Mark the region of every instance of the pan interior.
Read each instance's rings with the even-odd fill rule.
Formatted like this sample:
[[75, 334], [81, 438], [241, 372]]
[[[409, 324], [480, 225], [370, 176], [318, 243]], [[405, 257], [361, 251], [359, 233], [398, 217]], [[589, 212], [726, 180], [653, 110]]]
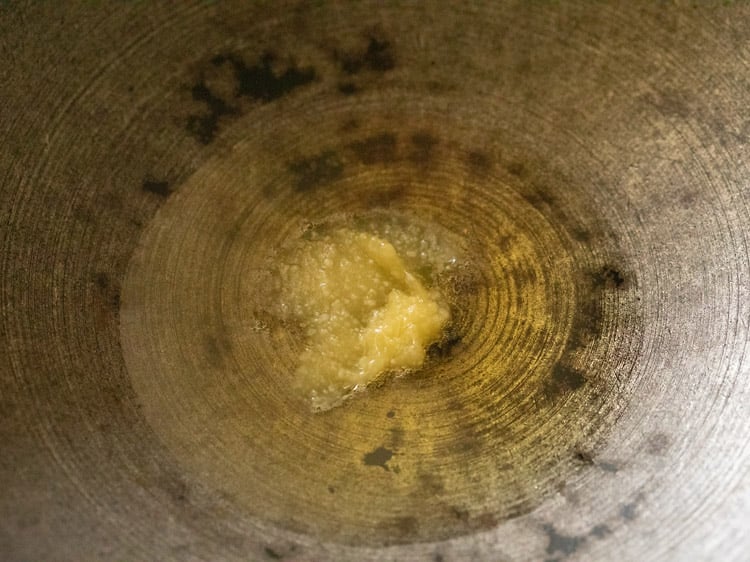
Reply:
[[[494, 528], [501, 521], [529, 511], [559, 488], [576, 468], [577, 452], [597, 446], [619, 410], [613, 397], [618, 379], [629, 371], [628, 338], [614, 337], [615, 321], [621, 334], [633, 331], [635, 288], [610, 233], [590, 210], [591, 185], [579, 184], [529, 149], [517, 154], [518, 139], [500, 138], [484, 129], [479, 116], [459, 115], [452, 121], [434, 119], [423, 102], [416, 110], [376, 119], [365, 104], [298, 112], [275, 124], [270, 144], [262, 123], [244, 124], [255, 132], [201, 168], [167, 201], [144, 231], [122, 286], [121, 335], [126, 365], [149, 423], [187, 472], [226, 494], [258, 520], [324, 540], [373, 546], [445, 539]], [[373, 386], [332, 410], [316, 415], [293, 389], [300, 342], [269, 310], [269, 265], [314, 224], [349, 224], [389, 215], [440, 229], [459, 245], [466, 258], [449, 283], [452, 320], [448, 336], [430, 349], [423, 369]], [[609, 366], [605, 357], [618, 354], [624, 360]]]

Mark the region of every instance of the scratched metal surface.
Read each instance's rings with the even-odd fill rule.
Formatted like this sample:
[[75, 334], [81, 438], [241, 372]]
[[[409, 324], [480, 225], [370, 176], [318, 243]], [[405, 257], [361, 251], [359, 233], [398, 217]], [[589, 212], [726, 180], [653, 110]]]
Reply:
[[[746, 3], [472, 3], [198, 2], [173, 5], [0, 2], [0, 191], [0, 557], [4, 560], [629, 560], [745, 560], [750, 545], [750, 367], [748, 358], [750, 179], [750, 8]], [[325, 415], [313, 415], [288, 390], [297, 345], [263, 306], [265, 264], [308, 225], [375, 211], [391, 211], [438, 223], [465, 240], [467, 267], [452, 282], [453, 321], [449, 341], [431, 350], [425, 369], [372, 389]]]

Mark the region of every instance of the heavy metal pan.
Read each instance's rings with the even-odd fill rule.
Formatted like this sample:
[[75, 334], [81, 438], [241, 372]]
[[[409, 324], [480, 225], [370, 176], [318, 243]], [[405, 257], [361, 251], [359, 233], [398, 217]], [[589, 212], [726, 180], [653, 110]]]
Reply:
[[[434, 2], [301, 2], [65, 3], [0, 3], [0, 132], [0, 322], [0, 556], [5, 560], [744, 560], [750, 546], [750, 365], [748, 358], [750, 193], [750, 9], [744, 3]], [[309, 225], [358, 217], [376, 210], [434, 223], [464, 241], [467, 267], [454, 284], [451, 338], [432, 348], [424, 369], [374, 386], [329, 412], [314, 415], [290, 389], [297, 345], [264, 309], [264, 274], [280, 249]]]

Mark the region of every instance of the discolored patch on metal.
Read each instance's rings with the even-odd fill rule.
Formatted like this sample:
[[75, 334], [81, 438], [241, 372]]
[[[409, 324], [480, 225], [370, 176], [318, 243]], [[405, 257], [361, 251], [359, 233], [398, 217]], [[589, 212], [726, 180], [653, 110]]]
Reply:
[[489, 155], [481, 151], [471, 151], [466, 155], [466, 160], [472, 173], [479, 175], [487, 174], [492, 166], [492, 161]]
[[567, 393], [578, 390], [586, 383], [586, 379], [584, 375], [576, 369], [558, 362], [553, 368], [545, 384], [544, 391], [546, 397], [553, 400], [558, 397]]
[[470, 518], [470, 512], [466, 509], [456, 506], [450, 506], [448, 509], [452, 517], [457, 520], [463, 523], [467, 523]]
[[566, 354], [572, 353], [586, 346], [601, 337], [602, 327], [604, 319], [604, 310], [602, 300], [604, 293], [604, 288], [600, 281], [600, 272], [595, 272], [591, 275], [585, 273], [581, 275], [577, 286], [579, 290], [576, 314], [566, 348]]
[[591, 536], [599, 539], [604, 538], [612, 533], [612, 531], [608, 525], [604, 524], [600, 524], [593, 527], [590, 532]]
[[595, 274], [595, 281], [598, 286], [609, 289], [623, 289], [627, 288], [626, 279], [619, 269], [611, 266], [606, 266], [601, 269], [601, 271]]
[[675, 118], [684, 120], [695, 117], [688, 104], [688, 100], [690, 96], [688, 92], [671, 89], [666, 89], [659, 92], [651, 92], [641, 95], [638, 99], [643, 103], [653, 107], [663, 116], [669, 118]]
[[395, 427], [390, 429], [390, 446], [395, 450], [399, 449], [403, 445], [405, 434], [405, 430], [401, 427]]
[[494, 514], [490, 512], [485, 513], [481, 513], [474, 517], [472, 517], [472, 523], [475, 528], [479, 528], [481, 530], [489, 530], [495, 528], [500, 522]]
[[634, 520], [637, 516], [637, 502], [631, 502], [621, 506], [619, 513], [622, 519], [629, 521]]
[[506, 164], [505, 168], [511, 175], [519, 177], [525, 177], [527, 174], [527, 170], [523, 163], [514, 161]]
[[98, 290], [98, 299], [101, 299], [103, 306], [110, 309], [116, 316], [120, 307], [120, 287], [118, 282], [113, 279], [107, 272], [97, 272], [94, 276], [94, 282]]
[[574, 240], [583, 243], [588, 243], [592, 241], [592, 237], [591, 233], [582, 228], [574, 228], [569, 231]]
[[275, 550], [272, 548], [268, 546], [264, 547], [264, 552], [267, 558], [274, 560], [281, 560], [283, 557], [283, 555], [279, 553]]
[[544, 524], [543, 529], [548, 539], [548, 543], [546, 549], [547, 554], [553, 555], [558, 554], [565, 556], [569, 556], [575, 553], [586, 541], [586, 536], [570, 535], [566, 535], [558, 532], [553, 524]]
[[428, 348], [427, 353], [428, 357], [438, 360], [445, 360], [458, 351], [462, 342], [462, 336], [449, 327], [448, 331], [443, 339], [433, 344]]
[[419, 471], [417, 475], [420, 485], [420, 487], [428, 497], [431, 497], [442, 494], [446, 491], [445, 484], [439, 475], [431, 472], [423, 472]]
[[585, 466], [590, 466], [598, 468], [605, 472], [614, 473], [619, 472], [619, 467], [614, 463], [606, 461], [602, 461], [595, 459], [593, 454], [587, 451], [581, 450], [576, 450], [573, 456], [575, 461]]
[[216, 95], [208, 88], [204, 80], [202, 79], [192, 86], [191, 91], [192, 98], [196, 101], [206, 104], [205, 111], [198, 114], [192, 115], [188, 118], [186, 126], [188, 132], [203, 144], [208, 144], [212, 142], [218, 129], [220, 119], [227, 116], [231, 116], [239, 114], [239, 110]]
[[344, 169], [344, 164], [339, 154], [333, 150], [326, 150], [318, 154], [310, 157], [297, 160], [289, 164], [288, 168], [296, 177], [294, 184], [296, 191], [308, 191], [321, 185], [335, 181], [341, 177]]
[[338, 50], [334, 52], [334, 58], [343, 72], [348, 75], [355, 75], [365, 71], [369, 71], [383, 73], [392, 70], [396, 64], [391, 44], [388, 40], [370, 35], [367, 40], [367, 44], [365, 48], [360, 50], [345, 52]]
[[349, 118], [344, 120], [338, 130], [343, 133], [350, 133], [360, 128], [360, 123], [358, 119], [353, 118]]
[[554, 208], [556, 204], [556, 199], [549, 188], [543, 185], [533, 185], [530, 190], [526, 191], [523, 195], [524, 197], [531, 206], [537, 209]]
[[339, 92], [345, 96], [350, 96], [355, 94], [361, 91], [361, 89], [358, 85], [353, 82], [350, 82], [342, 82], [338, 84], [337, 88]]
[[189, 116], [186, 125], [186, 130], [202, 144], [212, 143], [222, 121], [228, 118], [235, 118], [243, 113], [243, 98], [254, 102], [269, 103], [289, 94], [301, 87], [313, 82], [317, 77], [316, 71], [311, 67], [301, 68], [292, 63], [282, 66], [274, 53], [266, 50], [256, 64], [248, 64], [238, 55], [233, 53], [219, 54], [209, 60], [209, 69], [218, 70], [228, 65], [233, 77], [231, 84], [213, 85], [209, 85], [207, 77], [208, 69], [201, 72], [199, 78], [190, 89], [192, 100], [204, 104], [204, 110]]
[[430, 133], [425, 131], [420, 131], [411, 135], [410, 139], [412, 146], [412, 150], [409, 155], [409, 159], [416, 164], [424, 165], [429, 164], [433, 157], [435, 148], [438, 144], [438, 139]]
[[646, 452], [651, 455], [660, 456], [666, 453], [670, 445], [670, 437], [665, 433], [661, 432], [657, 432], [648, 437], [646, 444]]
[[616, 473], [620, 470], [620, 466], [615, 463], [607, 461], [599, 461], [596, 466], [602, 470], [602, 471], [610, 473]]
[[263, 54], [258, 62], [253, 65], [248, 65], [239, 56], [232, 54], [223, 54], [215, 56], [211, 61], [213, 65], [218, 66], [228, 63], [233, 68], [237, 86], [236, 91], [236, 97], [247, 97], [253, 100], [267, 103], [276, 100], [313, 81], [317, 77], [314, 68], [300, 68], [294, 64], [289, 64], [281, 71], [274, 71], [274, 65], [279, 61], [274, 53], [268, 51]]
[[158, 485], [159, 491], [165, 494], [172, 503], [182, 504], [188, 501], [191, 493], [190, 491], [190, 487], [185, 480], [178, 476], [170, 476], [164, 475], [158, 479]]
[[363, 140], [354, 142], [348, 145], [360, 162], [366, 165], [392, 163], [396, 158], [397, 138], [395, 134], [390, 132], [385, 132], [367, 138]]
[[363, 464], [369, 466], [378, 466], [389, 472], [387, 464], [393, 457], [393, 451], [382, 446], [381, 446], [368, 453], [363, 456]]
[[168, 182], [166, 181], [153, 179], [153, 178], [148, 177], [143, 180], [142, 185], [143, 191], [166, 198], [172, 193]]
[[367, 193], [366, 199], [370, 208], [381, 207], [386, 207], [396, 202], [404, 196], [407, 190], [405, 186], [401, 184], [392, 186]]
[[592, 454], [585, 451], [579, 450], [574, 453], [574, 459], [580, 463], [584, 465], [590, 466], [594, 465], [594, 459]]
[[210, 365], [214, 367], [220, 367], [223, 363], [226, 356], [230, 354], [232, 350], [230, 340], [225, 336], [207, 335], [205, 339], [205, 347], [206, 357]]

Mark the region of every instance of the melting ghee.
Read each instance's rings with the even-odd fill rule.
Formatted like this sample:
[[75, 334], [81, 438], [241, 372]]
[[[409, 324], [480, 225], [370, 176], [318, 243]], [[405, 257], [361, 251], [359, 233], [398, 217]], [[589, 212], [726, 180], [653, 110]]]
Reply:
[[285, 256], [280, 267], [280, 304], [282, 316], [297, 323], [305, 341], [295, 372], [296, 385], [311, 398], [313, 410], [323, 411], [337, 405], [352, 392], [363, 388], [385, 373], [404, 372], [420, 368], [425, 360], [427, 348], [441, 338], [451, 316], [449, 306], [439, 291], [429, 286], [435, 276], [457, 261], [449, 252], [440, 251], [438, 241], [418, 228], [399, 228], [390, 223], [379, 233], [344, 228], [333, 229], [307, 237]]

